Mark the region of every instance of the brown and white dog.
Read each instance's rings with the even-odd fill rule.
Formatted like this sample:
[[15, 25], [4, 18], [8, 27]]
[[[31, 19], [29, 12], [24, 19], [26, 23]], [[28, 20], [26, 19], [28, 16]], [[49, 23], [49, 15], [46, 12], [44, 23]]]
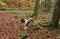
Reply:
[[25, 28], [23, 29], [27, 29], [27, 26], [29, 26], [29, 24], [35, 20], [35, 17], [32, 17], [32, 16], [28, 19], [27, 19], [23, 17], [21, 18], [21, 22], [25, 24]]

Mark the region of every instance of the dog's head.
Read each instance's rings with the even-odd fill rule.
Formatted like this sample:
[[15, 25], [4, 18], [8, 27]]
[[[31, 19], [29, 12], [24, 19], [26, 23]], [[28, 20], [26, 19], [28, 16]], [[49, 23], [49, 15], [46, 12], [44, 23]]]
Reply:
[[24, 23], [25, 23], [25, 16], [22, 16], [21, 18], [21, 22]]
[[25, 19], [23, 18], [21, 18], [21, 22], [25, 23]]

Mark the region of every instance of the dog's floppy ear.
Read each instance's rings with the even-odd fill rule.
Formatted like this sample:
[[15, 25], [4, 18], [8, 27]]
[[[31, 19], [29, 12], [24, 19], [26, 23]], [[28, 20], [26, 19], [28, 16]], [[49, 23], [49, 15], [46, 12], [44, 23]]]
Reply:
[[23, 22], [24, 24], [25, 20], [26, 19], [21, 18], [21, 22]]

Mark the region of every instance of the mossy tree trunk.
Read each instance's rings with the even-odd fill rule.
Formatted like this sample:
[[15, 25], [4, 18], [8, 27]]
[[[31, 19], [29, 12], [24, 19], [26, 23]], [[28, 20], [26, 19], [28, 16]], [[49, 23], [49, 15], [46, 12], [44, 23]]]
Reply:
[[58, 28], [59, 21], [60, 15], [60, 0], [56, 0], [54, 10], [51, 18], [50, 25], [56, 27], [54, 28]]

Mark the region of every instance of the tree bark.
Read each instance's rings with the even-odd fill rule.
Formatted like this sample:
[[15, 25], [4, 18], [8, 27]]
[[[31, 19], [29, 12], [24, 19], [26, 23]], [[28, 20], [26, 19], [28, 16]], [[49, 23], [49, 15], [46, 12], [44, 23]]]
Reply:
[[47, 6], [48, 11], [50, 11], [51, 1], [52, 0], [48, 0], [48, 8]]
[[60, 0], [56, 0], [54, 10], [51, 18], [50, 25], [55, 26], [53, 27], [58, 28], [59, 21], [60, 15]]
[[36, 0], [36, 2], [34, 8], [33, 16], [37, 16], [38, 15], [38, 11], [39, 3], [40, 0]]

